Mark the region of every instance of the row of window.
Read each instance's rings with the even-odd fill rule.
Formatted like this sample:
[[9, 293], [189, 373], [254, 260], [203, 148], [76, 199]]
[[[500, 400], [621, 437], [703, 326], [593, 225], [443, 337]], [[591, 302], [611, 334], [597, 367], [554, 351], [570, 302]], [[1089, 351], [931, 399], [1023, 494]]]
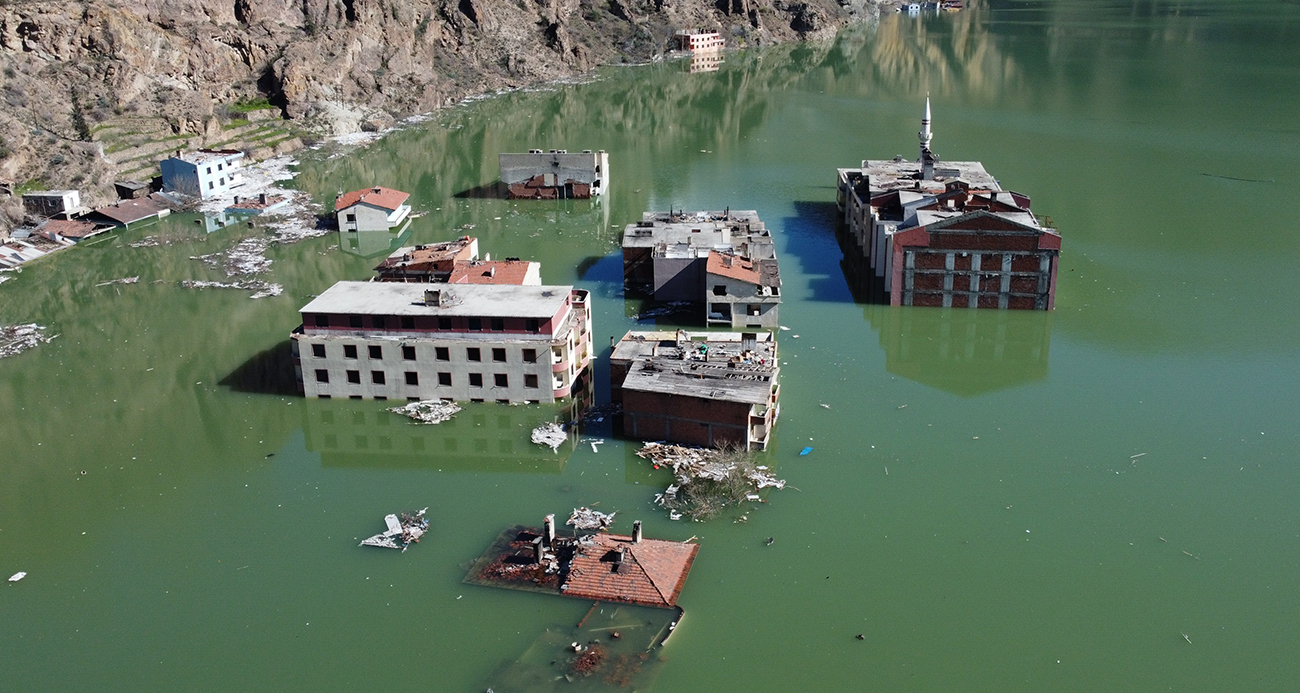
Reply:
[[[415, 316], [390, 316], [374, 315], [369, 317], [370, 327], [374, 329], [382, 329], [397, 328], [411, 330], [416, 329]], [[317, 327], [343, 326], [342, 321], [343, 316], [338, 316], [332, 320], [330, 315], [315, 314], [313, 324]], [[484, 317], [471, 317], [460, 320], [465, 331], [477, 332], [484, 331]], [[502, 332], [506, 330], [505, 318], [487, 318], [487, 331]], [[347, 327], [355, 329], [364, 329], [366, 316], [358, 315], [346, 315]], [[524, 331], [531, 333], [540, 333], [542, 321], [536, 318], [524, 319]], [[449, 331], [456, 329], [454, 318], [440, 316], [437, 320], [437, 329]]]
[[[466, 360], [473, 362], [482, 362], [483, 349], [476, 347], [466, 347]], [[503, 348], [490, 348], [492, 361], [496, 363], [507, 363], [507, 350]], [[382, 345], [367, 345], [368, 357], [372, 360], [380, 360], [384, 358]], [[524, 363], [537, 363], [537, 349], [528, 348], [521, 351], [522, 359]], [[415, 346], [401, 346], [402, 360], [413, 361], [417, 360]], [[450, 361], [450, 347], [435, 347], [435, 361]], [[343, 353], [345, 359], [358, 359], [358, 345], [344, 344]], [[317, 358], [326, 358], [327, 354], [326, 345], [322, 343], [313, 343], [312, 348], [312, 355]]]
[[[450, 372], [437, 372], [438, 386], [453, 387], [453, 378]], [[483, 387], [484, 381], [482, 373], [470, 373], [467, 375], [469, 387]], [[493, 374], [494, 387], [509, 388], [509, 374]], [[348, 384], [361, 384], [361, 370], [346, 370], [345, 375]], [[371, 383], [379, 385], [386, 384], [386, 371], [371, 371]], [[415, 372], [404, 372], [405, 385], [419, 386], [419, 374]], [[536, 374], [525, 374], [524, 379], [524, 388], [537, 388], [539, 380]], [[323, 383], [329, 383], [329, 371], [325, 369], [315, 369], [316, 382]]]

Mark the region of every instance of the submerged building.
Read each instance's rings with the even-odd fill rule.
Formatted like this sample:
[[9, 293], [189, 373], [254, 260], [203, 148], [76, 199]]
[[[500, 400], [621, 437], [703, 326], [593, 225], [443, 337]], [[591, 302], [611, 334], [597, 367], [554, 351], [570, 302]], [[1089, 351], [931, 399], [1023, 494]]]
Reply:
[[245, 153], [237, 150], [222, 150], [200, 149], [191, 153], [177, 152], [175, 156], [160, 161], [160, 169], [163, 191], [176, 193], [204, 199], [225, 194], [232, 188], [243, 185], [241, 169]]
[[378, 281], [473, 284], [540, 285], [540, 263], [516, 258], [494, 261], [489, 256], [480, 261], [477, 238], [463, 236], [453, 241], [400, 248], [376, 267]]
[[919, 160], [866, 160], [857, 168], [838, 169], [837, 200], [851, 244], [848, 252], [860, 253], [892, 305], [1031, 309], [1052, 310], [1061, 241], [1059, 233], [1030, 212], [1030, 197], [1003, 189], [978, 161], [941, 162], [929, 147], [932, 140], [930, 103], [928, 97], [922, 122]]
[[296, 374], [304, 396], [325, 398], [490, 401], [502, 403], [541, 403], [569, 397], [576, 381], [586, 375], [594, 354], [591, 339], [591, 314], [588, 292], [568, 286], [460, 285], [342, 281], [334, 285], [301, 309], [303, 324], [291, 334]]
[[776, 342], [773, 333], [694, 332], [678, 331], [629, 331], [614, 348], [610, 360], [611, 400], [622, 404], [624, 434], [641, 440], [661, 440], [700, 446], [732, 445], [745, 449], [765, 449], [779, 412], [779, 366]]
[[703, 305], [705, 324], [738, 328], [773, 328], [779, 325], [780, 278], [774, 243], [770, 233], [754, 210], [715, 212], [647, 212], [642, 220], [625, 228], [622, 245], [625, 285], [628, 290], [646, 293], [657, 301], [698, 303]]
[[344, 232], [383, 231], [399, 227], [410, 217], [411, 208], [407, 201], [410, 197], [408, 193], [380, 186], [373, 187], [341, 194], [336, 197], [335, 210], [339, 229]]
[[509, 199], [588, 199], [602, 195], [608, 188], [609, 174], [609, 156], [604, 150], [575, 153], [554, 149], [547, 151], [535, 149], [525, 153], [499, 153], [500, 179], [507, 188]]

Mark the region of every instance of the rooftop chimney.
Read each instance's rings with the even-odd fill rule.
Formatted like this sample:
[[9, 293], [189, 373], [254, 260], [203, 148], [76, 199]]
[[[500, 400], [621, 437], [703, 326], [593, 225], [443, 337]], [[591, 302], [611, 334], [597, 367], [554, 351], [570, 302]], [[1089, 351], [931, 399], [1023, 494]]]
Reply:
[[441, 306], [443, 301], [442, 290], [436, 289], [430, 289], [424, 291], [424, 303], [428, 306]]
[[382, 191], [382, 187], [376, 186], [371, 190], [375, 193], [379, 193]]
[[267, 196], [264, 192], [259, 195], [259, 203], [265, 205], [267, 202]]
[[642, 538], [642, 522], [638, 520], [633, 522], [632, 531], [632, 543], [637, 544], [641, 542]]
[[544, 518], [543, 539], [545, 546], [549, 547], [553, 546], [555, 538], [555, 518], [554, 514], [549, 514]]
[[535, 563], [539, 564], [543, 562], [545, 554], [545, 549], [543, 545], [543, 537], [538, 537], [533, 540], [534, 558]]

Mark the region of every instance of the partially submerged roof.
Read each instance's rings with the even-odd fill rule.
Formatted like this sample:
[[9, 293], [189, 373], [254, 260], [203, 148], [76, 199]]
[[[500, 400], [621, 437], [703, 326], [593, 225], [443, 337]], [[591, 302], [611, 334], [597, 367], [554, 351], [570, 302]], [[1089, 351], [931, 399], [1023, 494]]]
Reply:
[[622, 244], [624, 248], [682, 244], [730, 249], [745, 237], [754, 236], [771, 237], [755, 210], [723, 210], [719, 211], [669, 212], [645, 212], [641, 221], [625, 227]]
[[[549, 319], [558, 313], [570, 296], [573, 286], [452, 285], [420, 283], [339, 281], [301, 309], [302, 313], [419, 316], [512, 317]], [[433, 305], [426, 302], [426, 292], [436, 292], [440, 303]]]
[[125, 225], [171, 211], [170, 209], [155, 198], [155, 194], [144, 198], [123, 200], [111, 205], [96, 208], [95, 212], [121, 224]]
[[871, 192], [899, 189], [923, 189], [927, 186], [938, 186], [941, 191], [947, 182], [960, 181], [975, 189], [1000, 191], [998, 181], [985, 170], [981, 161], [940, 161], [936, 163], [933, 180], [921, 180], [922, 166], [920, 161], [895, 160], [865, 160], [858, 171], [869, 179]]
[[722, 276], [760, 286], [779, 286], [780, 282], [778, 265], [775, 259], [755, 260], [739, 255], [714, 250], [709, 253], [707, 264], [707, 273]]
[[[699, 548], [698, 544], [642, 538], [640, 542], [633, 542], [632, 537], [602, 533], [591, 536], [592, 543], [580, 548], [572, 558], [567, 580], [559, 587], [565, 595], [604, 601], [625, 602], [660, 607], [675, 606]], [[616, 562], [616, 555], [622, 550], [622, 562]]]
[[739, 333], [686, 332], [680, 331], [629, 332], [614, 348], [610, 361], [631, 361], [622, 385], [623, 390], [648, 392], [751, 404], [763, 404], [769, 401], [772, 387], [779, 373], [776, 343], [771, 332]]
[[90, 222], [78, 220], [71, 220], [51, 219], [42, 224], [38, 230], [47, 234], [56, 234], [71, 239], [82, 239], [93, 235], [104, 230], [101, 226]]
[[382, 273], [390, 273], [404, 270], [411, 272], [450, 271], [453, 262], [473, 260], [477, 255], [477, 239], [469, 236], [463, 236], [455, 240], [431, 244], [403, 247], [394, 252], [374, 269]]
[[487, 284], [524, 285], [530, 274], [535, 277], [540, 267], [540, 263], [520, 260], [507, 260], [503, 261], [478, 261], [456, 262], [448, 279], [449, 284]]
[[411, 194], [393, 189], [380, 186], [350, 192], [339, 195], [336, 199], [336, 211], [345, 209], [360, 203], [364, 203], [376, 207], [389, 210], [396, 210], [409, 198]]

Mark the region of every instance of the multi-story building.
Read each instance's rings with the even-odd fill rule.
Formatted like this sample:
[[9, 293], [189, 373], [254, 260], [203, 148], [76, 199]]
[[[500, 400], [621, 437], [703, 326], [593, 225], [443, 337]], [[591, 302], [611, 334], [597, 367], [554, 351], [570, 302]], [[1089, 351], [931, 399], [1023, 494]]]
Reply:
[[447, 282], [456, 264], [479, 259], [477, 238], [463, 236], [453, 241], [399, 248], [376, 267], [378, 281], [393, 282]]
[[614, 348], [610, 360], [611, 400], [623, 404], [623, 433], [632, 439], [669, 441], [698, 446], [734, 445], [746, 449], [765, 449], [779, 413], [779, 366], [776, 342], [772, 333], [695, 332], [677, 331], [628, 332]]
[[773, 238], [754, 210], [717, 212], [645, 212], [642, 220], [625, 228], [622, 245], [626, 289], [649, 294], [655, 301], [677, 301], [703, 304], [707, 324], [746, 328], [775, 327], [779, 324], [777, 308], [780, 302], [780, 279]]
[[594, 355], [591, 337], [591, 314], [588, 292], [568, 286], [460, 285], [342, 281], [334, 285], [301, 309], [303, 324], [291, 334], [297, 377], [305, 396], [329, 398], [488, 401], [507, 403], [551, 402], [571, 395], [576, 380], [585, 376]]
[[340, 194], [336, 199], [336, 214], [340, 232], [383, 231], [399, 227], [407, 220], [411, 212], [411, 206], [405, 202], [411, 197], [408, 193], [380, 186]]
[[694, 52], [714, 52], [721, 51], [725, 46], [725, 39], [717, 31], [695, 30], [678, 30], [675, 34], [680, 50]]
[[204, 199], [225, 194], [232, 188], [244, 184], [241, 172], [243, 151], [201, 149], [190, 154], [177, 151], [176, 155], [160, 162], [163, 191], [176, 193]]
[[839, 169], [837, 199], [852, 247], [848, 252], [860, 253], [894, 305], [1053, 309], [1061, 237], [1058, 232], [1032, 214], [1028, 196], [1003, 190], [980, 162], [940, 162], [930, 148], [932, 137], [928, 98], [920, 132], [920, 160], [867, 160], [858, 168]]
[[526, 153], [499, 153], [500, 178], [507, 188], [511, 199], [587, 199], [602, 195], [609, 188], [609, 158], [607, 152], [586, 150], [576, 153], [553, 149], [547, 152], [536, 148]]

